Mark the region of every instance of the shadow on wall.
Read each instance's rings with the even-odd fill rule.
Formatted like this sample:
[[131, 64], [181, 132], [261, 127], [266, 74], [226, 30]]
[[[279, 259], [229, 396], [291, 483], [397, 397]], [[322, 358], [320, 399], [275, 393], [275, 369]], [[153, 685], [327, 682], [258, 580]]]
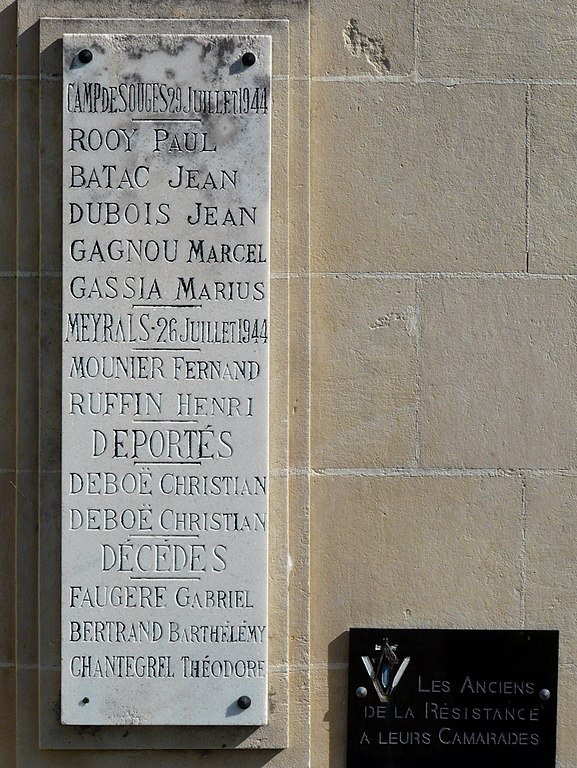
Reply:
[[325, 720], [329, 725], [329, 761], [331, 768], [343, 768], [346, 764], [347, 712], [348, 653], [349, 643], [349, 632], [344, 632], [329, 644], [328, 653], [328, 710], [325, 715]]
[[2, 47], [0, 53], [0, 75], [4, 76], [9, 75], [15, 75], [17, 68], [16, 51], [17, 27], [17, 4], [15, 2], [0, 11], [0, 38], [2, 41]]

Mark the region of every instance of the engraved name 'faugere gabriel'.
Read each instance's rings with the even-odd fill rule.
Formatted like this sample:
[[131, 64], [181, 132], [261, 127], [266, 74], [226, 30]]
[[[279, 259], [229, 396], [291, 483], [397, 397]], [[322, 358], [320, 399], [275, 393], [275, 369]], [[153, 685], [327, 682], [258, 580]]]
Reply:
[[243, 589], [226, 590], [216, 589], [199, 590], [187, 585], [177, 587], [169, 593], [167, 585], [161, 584], [143, 585], [137, 584], [106, 585], [71, 585], [68, 590], [68, 603], [71, 608], [89, 609], [98, 608], [132, 609], [149, 608], [166, 608], [171, 603], [181, 608], [189, 608], [194, 610], [213, 609], [223, 610], [246, 609], [253, 610], [255, 605], [251, 592]]

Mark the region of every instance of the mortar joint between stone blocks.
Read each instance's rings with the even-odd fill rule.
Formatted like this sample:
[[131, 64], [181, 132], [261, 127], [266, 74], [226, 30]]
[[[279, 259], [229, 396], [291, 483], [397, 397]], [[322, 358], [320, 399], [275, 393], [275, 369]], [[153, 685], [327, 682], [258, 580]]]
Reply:
[[422, 285], [422, 278], [418, 277], [415, 281], [415, 341], [416, 351], [415, 370], [415, 461], [417, 466], [421, 466], [421, 433], [420, 412], [422, 400], [422, 383], [421, 360], [421, 345], [422, 323], [421, 319], [422, 311], [422, 297], [421, 293]]
[[520, 624], [523, 629], [526, 625], [526, 595], [527, 579], [526, 556], [527, 520], [527, 478], [525, 473], [522, 473], [521, 478], [521, 561], [520, 565], [521, 569], [520, 578], [521, 576], [520, 595]]
[[414, 0], [413, 9], [413, 68], [412, 77], [415, 83], [419, 81], [418, 67], [419, 49], [419, 4], [420, 0]]
[[530, 122], [532, 91], [532, 87], [529, 83], [526, 88], [525, 103], [525, 131], [526, 135], [525, 148], [525, 237], [526, 259], [526, 272], [530, 273], [530, 216], [531, 168], [531, 126]]

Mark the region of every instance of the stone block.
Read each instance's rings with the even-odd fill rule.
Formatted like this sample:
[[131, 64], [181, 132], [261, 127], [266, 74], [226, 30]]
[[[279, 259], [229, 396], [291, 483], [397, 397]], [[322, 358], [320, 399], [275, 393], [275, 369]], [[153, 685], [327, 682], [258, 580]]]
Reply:
[[[16, 592], [15, 573], [15, 522], [16, 518], [15, 501], [16, 492], [15, 483], [15, 476], [13, 472], [3, 472], [0, 476], [0, 497], [2, 501], [0, 508], [0, 529], [2, 533], [0, 540], [0, 561], [2, 565], [2, 577], [0, 581], [0, 605], [2, 612], [2, 620], [0, 624], [0, 670], [5, 666], [14, 664], [16, 656], [16, 631], [15, 622], [16, 618], [15, 605]], [[0, 754], [2, 742], [0, 737]]]
[[373, 467], [406, 465], [414, 459], [416, 392], [416, 333], [415, 286], [413, 281], [328, 276], [314, 278], [312, 287], [314, 328], [312, 362], [311, 459], [312, 467]]
[[[16, 71], [16, 48], [17, 8], [17, 3], [12, 0], [1, 0], [0, 5], [0, 35], [2, 39], [2, 45], [0, 48], [0, 75], [15, 75]], [[12, 115], [15, 116], [15, 111], [10, 110]]]
[[577, 737], [575, 727], [575, 713], [577, 706], [577, 671], [574, 667], [562, 666], [560, 670], [559, 685], [558, 716], [557, 757], [557, 765], [562, 766], [574, 766], [577, 762]]
[[40, 326], [40, 376], [41, 384], [39, 393], [40, 399], [40, 450], [43, 470], [60, 471], [61, 467], [62, 382], [63, 376], [69, 377], [72, 366], [63, 374], [61, 365], [62, 351], [62, 281], [58, 278], [43, 277], [40, 284], [41, 319]]
[[[2, 202], [0, 209], [0, 239], [2, 246], [0, 253], [1, 267], [2, 271], [13, 271], [16, 267], [16, 154], [15, 150], [16, 136], [16, 84], [14, 80], [0, 81], [0, 102], [3, 108], [0, 114], [0, 166], [2, 170], [0, 177], [0, 198]], [[3, 14], [0, 10], [0, 33], [2, 29], [2, 18]], [[1, 74], [2, 58], [0, 53], [0, 72]]]
[[16, 417], [17, 413], [16, 400], [16, 338], [15, 334], [16, 312], [16, 278], [0, 278], [0, 358], [3, 362], [2, 376], [0, 378], [0, 468], [12, 470], [15, 466], [16, 430]]
[[[62, 238], [63, 222], [68, 223], [68, 211], [65, 219], [62, 201], [62, 153], [60, 149], [63, 134], [62, 115], [62, 83], [58, 81], [42, 81], [40, 87], [40, 162], [39, 185], [41, 229], [40, 234], [40, 268], [43, 273], [61, 274], [63, 269], [63, 247]], [[70, 183], [67, 178], [66, 185]]]
[[18, 105], [19, 113], [22, 117], [18, 125], [18, 219], [18, 266], [20, 270], [37, 271], [39, 263], [39, 228], [37, 224], [39, 209], [39, 170], [37, 153], [39, 130], [39, 85], [33, 80], [19, 80], [18, 85]]
[[[26, 471], [18, 474], [16, 481], [17, 487], [16, 560], [15, 576], [17, 587], [15, 606], [17, 627], [17, 664], [37, 674], [39, 654], [39, 627], [38, 623], [39, 575], [38, 554], [39, 550], [38, 523], [39, 508], [38, 501], [38, 477], [34, 472]], [[54, 570], [59, 569], [58, 555], [52, 555], [51, 563]], [[54, 614], [59, 613], [59, 604], [53, 601], [50, 607]], [[52, 476], [52, 483], [58, 483], [58, 479]], [[50, 553], [46, 551], [46, 557], [50, 559]], [[58, 530], [53, 535], [58, 536]], [[44, 606], [47, 611], [49, 606]]]
[[7, 768], [11, 768], [17, 765], [16, 750], [16, 677], [14, 667], [0, 667], [0, 689], [2, 692], [2, 696], [0, 700], [0, 754], [2, 758], [2, 764]]
[[[38, 466], [38, 384], [38, 359], [39, 355], [38, 340], [38, 313], [39, 280], [35, 277], [20, 277], [18, 281], [17, 292], [18, 290], [17, 311], [19, 335], [18, 359], [18, 465], [20, 470], [33, 469]], [[59, 367], [52, 365], [57, 372]], [[10, 330], [14, 333], [14, 325]]]
[[529, 268], [532, 273], [577, 273], [577, 182], [575, 171], [577, 160], [576, 124], [577, 120], [577, 95], [573, 86], [533, 86], [530, 105], [530, 181], [529, 210]]
[[311, 678], [311, 723], [312, 765], [318, 768], [345, 768], [346, 762], [347, 734], [347, 706], [348, 668], [345, 664], [330, 665], [314, 668]]
[[445, 467], [498, 468], [525, 467], [545, 468], [574, 466], [576, 458], [577, 415], [573, 393], [576, 369], [573, 325], [576, 286], [563, 280], [494, 277], [459, 279], [428, 279], [423, 281], [420, 432], [422, 443], [421, 457], [424, 466]]
[[408, 74], [413, 68], [413, 0], [380, 0], [372, 2], [338, 0], [331, 2], [327, 0], [311, 0], [311, 67], [313, 76], [397, 75]]
[[271, 337], [279, 341], [270, 346], [270, 372], [269, 377], [270, 395], [270, 402], [278, 404], [278, 408], [271, 408], [269, 414], [270, 422], [269, 426], [270, 434], [269, 458], [271, 469], [285, 469], [287, 465], [287, 429], [286, 408], [280, 407], [281, 403], [286, 404], [288, 397], [288, 344], [289, 330], [288, 325], [289, 287], [287, 278], [275, 277], [270, 281], [270, 300], [271, 312], [270, 316], [271, 330]]
[[458, 86], [331, 82], [314, 84], [312, 99], [312, 264], [317, 271], [389, 272], [432, 271], [520, 271], [525, 269], [525, 88], [519, 85], [502, 86], [484, 85]]
[[529, 4], [520, 0], [421, 0], [419, 4], [418, 32], [419, 38], [418, 71], [425, 77], [517, 78], [521, 79], [574, 78], [577, 61], [574, 32], [577, 22], [577, 8], [571, 0], [562, 0], [552, 3], [547, 0], [536, 0]]
[[577, 665], [577, 621], [574, 611], [569, 608], [573, 603], [577, 587], [577, 575], [575, 571], [575, 561], [577, 557], [577, 540], [574, 513], [577, 503], [577, 477], [540, 477], [527, 479], [526, 499], [527, 513], [526, 548], [526, 624], [530, 627], [560, 630], [560, 657], [562, 662]]
[[312, 484], [312, 614], [315, 618], [312, 635], [312, 662], [323, 662], [330, 647], [333, 663], [347, 663], [347, 644], [343, 635], [352, 626], [380, 627], [517, 628], [520, 620], [522, 513], [521, 481], [515, 478], [491, 477], [316, 477]]

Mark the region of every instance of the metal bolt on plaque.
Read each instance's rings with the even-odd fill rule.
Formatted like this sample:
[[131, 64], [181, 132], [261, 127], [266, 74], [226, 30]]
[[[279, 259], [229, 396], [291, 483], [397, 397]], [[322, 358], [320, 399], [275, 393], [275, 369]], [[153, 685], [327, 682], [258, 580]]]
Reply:
[[550, 699], [551, 695], [550, 691], [547, 689], [542, 689], [539, 693], [539, 698], [543, 701], [547, 701]]

